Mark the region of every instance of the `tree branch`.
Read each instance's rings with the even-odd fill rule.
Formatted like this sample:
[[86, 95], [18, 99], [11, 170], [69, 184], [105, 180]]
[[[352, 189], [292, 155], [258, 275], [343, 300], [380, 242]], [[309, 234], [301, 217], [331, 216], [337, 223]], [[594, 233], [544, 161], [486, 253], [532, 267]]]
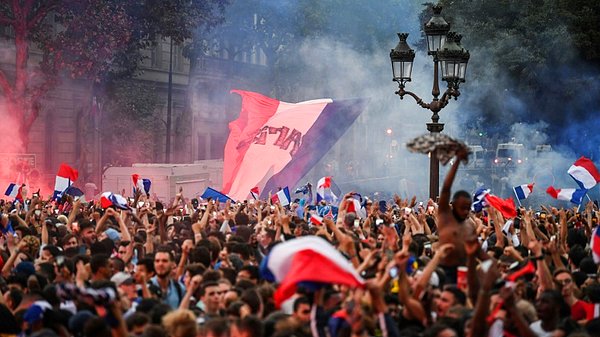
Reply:
[[[48, 1], [45, 5], [41, 5], [37, 10], [37, 11], [27, 23], [27, 27], [28, 29], [32, 29], [48, 15], [48, 13], [56, 7], [56, 1]], [[31, 7], [29, 7], [30, 11]]]
[[2, 89], [6, 98], [11, 97], [13, 93], [13, 89], [10, 84], [6, 76], [2, 70], [0, 70], [0, 86]]

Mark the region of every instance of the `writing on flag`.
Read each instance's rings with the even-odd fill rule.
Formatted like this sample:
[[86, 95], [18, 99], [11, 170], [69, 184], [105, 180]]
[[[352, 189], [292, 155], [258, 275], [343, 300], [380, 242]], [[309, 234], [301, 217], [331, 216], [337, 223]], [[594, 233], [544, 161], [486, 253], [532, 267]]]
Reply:
[[354, 100], [336, 101], [326, 98], [294, 103], [283, 102], [257, 93], [240, 90], [232, 90], [242, 97], [242, 105], [239, 118], [229, 124], [230, 132], [225, 148], [222, 191], [235, 199], [245, 199], [250, 189], [257, 186], [263, 193], [274, 190], [279, 186], [295, 186], [299, 179], [307, 173], [337, 141], [364, 108], [365, 100]]

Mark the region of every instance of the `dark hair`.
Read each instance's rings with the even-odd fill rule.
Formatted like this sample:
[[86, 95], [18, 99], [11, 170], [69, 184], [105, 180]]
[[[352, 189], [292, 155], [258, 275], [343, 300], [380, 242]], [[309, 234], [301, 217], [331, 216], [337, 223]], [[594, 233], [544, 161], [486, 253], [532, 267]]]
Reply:
[[251, 313], [255, 315], [259, 313], [262, 300], [260, 296], [256, 290], [254, 289], [247, 289], [245, 290], [244, 290], [240, 298], [240, 299], [250, 307], [251, 311]]
[[296, 312], [300, 306], [300, 305], [305, 304], [310, 306], [310, 301], [305, 296], [301, 296], [297, 298], [296, 299], [293, 304], [293, 312]]
[[200, 296], [204, 296], [208, 287], [218, 287], [219, 285], [220, 284], [216, 281], [206, 281], [202, 283], [200, 287]]
[[466, 294], [455, 285], [449, 285], [445, 287], [444, 286], [444, 291], [448, 291], [454, 295], [455, 301], [457, 304], [464, 305], [466, 304]]
[[167, 246], [160, 246], [156, 251], [154, 255], [155, 255], [156, 258], [156, 254], [160, 253], [164, 253], [168, 254], [169, 258], [169, 259], [171, 262], [175, 261], [175, 258], [173, 253], [171, 249]]
[[142, 326], [149, 323], [150, 321], [150, 316], [144, 313], [136, 311], [126, 318], [126, 323], [128, 331], [130, 331], [136, 326]]
[[86, 229], [90, 228], [93, 230], [95, 226], [94, 227], [94, 223], [88, 220], [81, 220], [83, 221], [79, 222], [79, 233], [81, 233]]
[[263, 332], [264, 328], [262, 322], [255, 316], [251, 315], [244, 318], [237, 320], [232, 323], [237, 326], [240, 331], [247, 332], [249, 336], [253, 336], [254, 337], [259, 336], [263, 336]]
[[254, 280], [258, 280], [259, 276], [259, 269], [257, 266], [249, 265], [245, 265], [240, 269], [240, 273], [242, 271], [247, 271], [250, 275], [250, 279]]
[[587, 255], [582, 245], [576, 244], [572, 246], [571, 247], [568, 254], [569, 261], [575, 266], [579, 266], [581, 262]]
[[189, 259], [191, 263], [201, 263], [207, 267], [211, 266], [211, 259], [210, 252], [208, 248], [204, 246], [200, 246], [193, 249], [190, 253], [190, 257]]
[[143, 265], [144, 265], [148, 273], [154, 273], [154, 262], [152, 258], [148, 257], [144, 257], [144, 258], [139, 259], [137, 263], [138, 266]]
[[201, 335], [208, 335], [209, 332], [211, 332], [213, 336], [228, 336], [229, 328], [229, 321], [224, 318], [215, 318], [207, 321], [202, 327], [203, 332], [205, 333]]
[[460, 198], [466, 198], [470, 200], [471, 198], [471, 194], [468, 192], [464, 190], [460, 190], [456, 192], [455, 192], [453, 196], [452, 201], [455, 201], [459, 199]]
[[121, 258], [117, 257], [112, 257], [111, 256], [110, 261], [112, 261], [113, 267], [115, 270], [116, 271], [121, 272], [125, 270], [126, 265], [124, 261]]
[[91, 271], [93, 274], [97, 273], [100, 268], [105, 267], [106, 267], [109, 261], [108, 255], [102, 254], [91, 255], [90, 264]]

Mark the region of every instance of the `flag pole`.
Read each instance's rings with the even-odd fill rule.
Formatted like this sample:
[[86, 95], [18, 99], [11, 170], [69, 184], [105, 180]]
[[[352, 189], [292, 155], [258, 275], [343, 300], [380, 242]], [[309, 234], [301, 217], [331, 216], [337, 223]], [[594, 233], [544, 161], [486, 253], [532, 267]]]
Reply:
[[513, 189], [513, 193], [514, 193], [519, 205], [519, 207], [522, 207], [521, 202], [518, 196], [514, 187], [511, 189]]

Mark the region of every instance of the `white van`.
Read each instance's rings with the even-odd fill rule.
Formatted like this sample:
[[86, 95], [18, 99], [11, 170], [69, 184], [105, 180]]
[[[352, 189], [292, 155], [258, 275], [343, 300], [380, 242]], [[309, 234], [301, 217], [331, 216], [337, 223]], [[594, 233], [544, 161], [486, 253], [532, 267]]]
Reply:
[[485, 159], [484, 157], [485, 151], [482, 146], [478, 145], [468, 145], [471, 154], [469, 159], [469, 163], [468, 166], [470, 167], [477, 168], [481, 168], [485, 166]]
[[497, 146], [495, 159], [494, 160], [494, 165], [502, 167], [503, 166], [510, 166], [522, 164], [527, 159], [524, 154], [524, 148], [523, 144], [511, 143], [502, 143]]

